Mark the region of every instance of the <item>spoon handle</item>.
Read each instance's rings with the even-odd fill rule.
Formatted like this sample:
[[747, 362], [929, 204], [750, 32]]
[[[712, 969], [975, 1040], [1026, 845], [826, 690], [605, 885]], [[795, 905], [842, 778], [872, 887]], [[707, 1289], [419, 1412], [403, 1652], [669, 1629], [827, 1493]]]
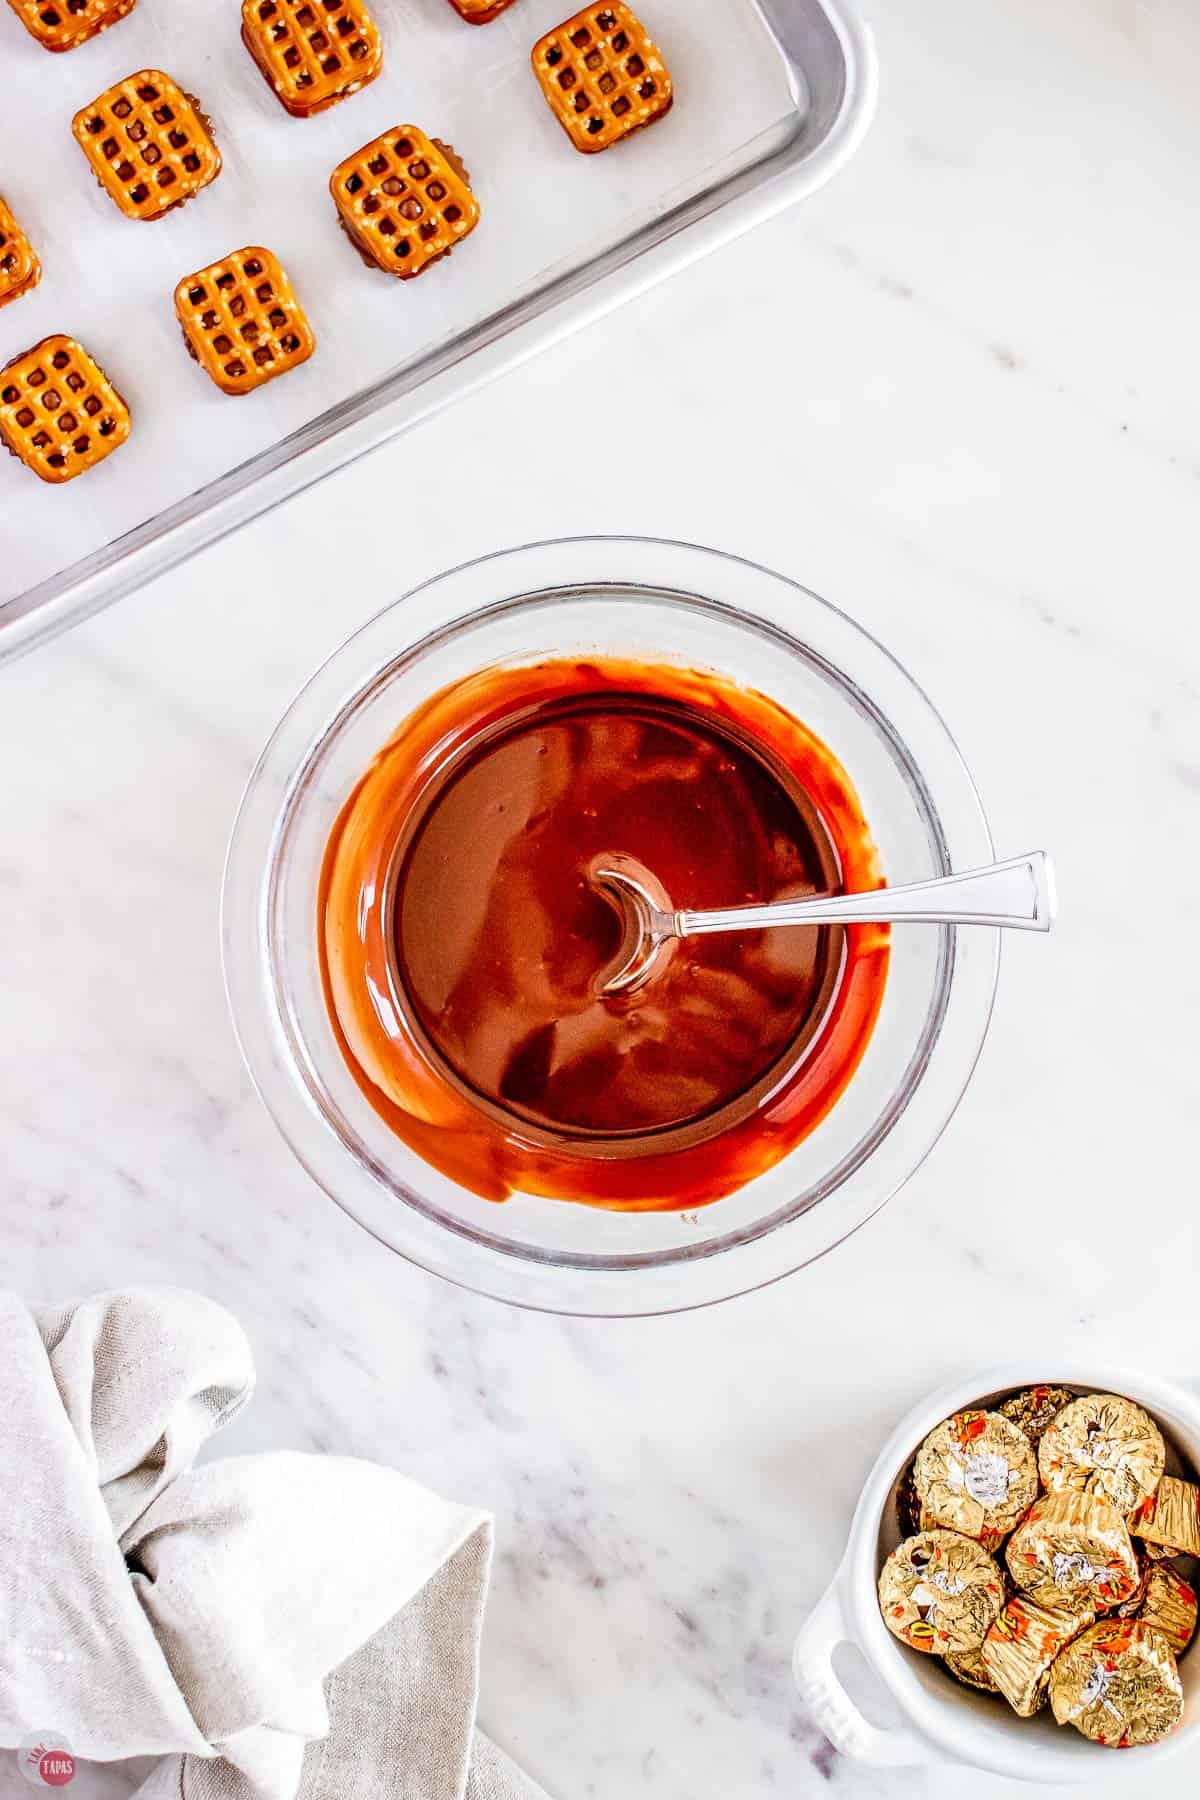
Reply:
[[1044, 852], [1037, 851], [1001, 863], [916, 884], [841, 896], [823, 896], [763, 905], [674, 914], [675, 930], [680, 937], [789, 925], [912, 922], [982, 925], [1049, 932], [1057, 909], [1052, 863]]

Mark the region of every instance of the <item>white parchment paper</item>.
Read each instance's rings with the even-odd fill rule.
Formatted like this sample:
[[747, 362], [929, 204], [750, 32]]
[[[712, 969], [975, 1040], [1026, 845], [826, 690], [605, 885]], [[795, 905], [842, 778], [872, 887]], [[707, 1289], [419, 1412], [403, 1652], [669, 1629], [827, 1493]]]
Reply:
[[[628, 220], [701, 183], [705, 172], [782, 117], [791, 107], [782, 65], [749, 0], [644, 0], [638, 11], [672, 69], [678, 98], [669, 118], [600, 157], [576, 153], [542, 98], [528, 62], [533, 42], [576, 9], [569, 0], [521, 0], [486, 28], [466, 26], [446, 0], [371, 0], [385, 43], [384, 73], [364, 91], [312, 120], [292, 119], [279, 105], [240, 41], [240, 0], [140, 0], [131, 16], [76, 52], [53, 57], [34, 44], [6, 5], [0, 6], [0, 188], [41, 256], [44, 274], [38, 290], [0, 311], [0, 365], [54, 331], [72, 333], [96, 356], [130, 404], [135, 426], [129, 443], [102, 465], [62, 488], [47, 488], [9, 456], [0, 456], [0, 602], [55, 573], [217, 477], [397, 365], [504, 304], [548, 267], [595, 252], [622, 235]], [[365, 268], [338, 228], [327, 186], [332, 168], [362, 143], [403, 122], [456, 145], [481, 203], [482, 223], [452, 257], [416, 282], [403, 283]], [[225, 158], [222, 176], [190, 204], [154, 224], [126, 220], [99, 188], [70, 131], [71, 116], [115, 80], [148, 65], [162, 68], [202, 102]], [[288, 270], [319, 341], [313, 360], [248, 398], [223, 397], [187, 356], [171, 301], [179, 278], [250, 242], [272, 248]]]

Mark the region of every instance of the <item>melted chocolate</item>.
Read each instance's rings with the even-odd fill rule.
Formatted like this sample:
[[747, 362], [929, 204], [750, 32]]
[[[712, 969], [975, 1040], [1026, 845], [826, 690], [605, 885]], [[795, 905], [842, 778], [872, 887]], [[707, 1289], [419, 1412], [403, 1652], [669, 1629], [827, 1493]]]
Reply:
[[689, 908], [770, 900], [824, 890], [839, 883], [836, 853], [822, 825], [758, 755], [679, 705], [614, 694], [547, 707], [506, 733], [466, 752], [463, 763], [434, 785], [397, 880], [395, 910], [399, 981], [430, 1044], [473, 1093], [545, 1130], [629, 1136], [705, 1120], [746, 1093], [796, 1042], [816, 1008], [826, 1006], [841, 960], [841, 932], [809, 928], [687, 940], [642, 991], [623, 1000], [596, 995], [597, 978], [618, 947], [618, 917], [588, 877], [594, 857], [616, 851], [634, 857], [661, 879], [674, 904]]
[[660, 879], [676, 906], [698, 909], [879, 884], [874, 848], [848, 782], [825, 747], [772, 703], [705, 674], [608, 661], [552, 664], [476, 676], [431, 700], [386, 747], [343, 810], [326, 854], [319, 921], [323, 968], [333, 1023], [360, 1086], [396, 1132], [460, 1183], [495, 1199], [515, 1189], [611, 1206], [673, 1208], [714, 1200], [773, 1163], [819, 1122], [853, 1074], [879, 1009], [887, 967], [887, 928], [792, 928], [686, 940], [637, 994], [600, 998], [595, 983], [618, 943], [617, 916], [588, 878], [594, 857], [619, 852], [638, 859]]

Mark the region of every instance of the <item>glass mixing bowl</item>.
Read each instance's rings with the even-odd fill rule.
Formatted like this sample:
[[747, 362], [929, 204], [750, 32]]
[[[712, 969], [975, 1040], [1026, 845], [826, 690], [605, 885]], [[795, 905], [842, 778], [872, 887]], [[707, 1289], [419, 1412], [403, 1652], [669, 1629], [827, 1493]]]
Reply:
[[393, 1135], [352, 1080], [328, 1020], [316, 949], [317, 885], [327, 837], [348, 794], [377, 751], [422, 701], [466, 674], [499, 666], [605, 654], [714, 670], [773, 699], [816, 732], [851, 775], [892, 885], [935, 877], [992, 861], [991, 839], [975, 788], [945, 724], [919, 687], [873, 638], [814, 594], [752, 563], [693, 546], [620, 537], [542, 543], [484, 558], [440, 576], [376, 616], [320, 669], [287, 710], [252, 775], [235, 824], [225, 873], [222, 924], [226, 984], [235, 1027], [252, 1079], [295, 1154], [330, 1196], [381, 1241], [430, 1272], [510, 1303], [565, 1313], [614, 1316], [665, 1312], [709, 1304], [777, 1279], [822, 1255], [870, 1218], [917, 1168], [945, 1127], [970, 1077], [987, 1031], [997, 978], [999, 933], [985, 928], [896, 927], [883, 1009], [859, 1069], [830, 1115], [782, 1161], [727, 1198], [694, 1212], [620, 1213], [522, 1195], [491, 1205], [436, 1171]]

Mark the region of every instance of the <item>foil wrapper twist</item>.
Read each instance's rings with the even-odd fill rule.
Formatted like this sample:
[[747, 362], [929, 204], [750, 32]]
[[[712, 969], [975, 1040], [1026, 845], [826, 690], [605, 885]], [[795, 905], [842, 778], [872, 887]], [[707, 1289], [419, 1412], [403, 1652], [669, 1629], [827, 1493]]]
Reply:
[[1038, 1469], [1044, 1486], [1051, 1491], [1065, 1488], [1102, 1495], [1124, 1516], [1129, 1516], [1157, 1489], [1165, 1467], [1165, 1444], [1158, 1426], [1142, 1408], [1118, 1395], [1100, 1394], [1081, 1397], [1063, 1408], [1045, 1430], [1038, 1446]]
[[984, 1665], [996, 1688], [1020, 1717], [1031, 1717], [1044, 1705], [1054, 1662], [1077, 1635], [1092, 1625], [1096, 1615], [1093, 1607], [1046, 1606], [1020, 1594], [1005, 1604], [987, 1635], [980, 1654]]
[[1048, 1385], [1037, 1385], [1012, 1395], [995, 1409], [1022, 1430], [1036, 1448], [1045, 1432], [1061, 1411], [1075, 1399], [1075, 1395], [1066, 1388]]
[[1032, 1507], [1007, 1544], [1006, 1563], [1015, 1586], [1044, 1606], [1105, 1609], [1120, 1605], [1138, 1590], [1141, 1572], [1124, 1519], [1113, 1505], [1098, 1494], [1065, 1489], [1045, 1494]]
[[1183, 1708], [1183, 1691], [1174, 1656], [1165, 1636], [1140, 1621], [1114, 1619], [1094, 1625], [1068, 1646], [1056, 1660], [1050, 1676], [1050, 1701], [1058, 1724], [1070, 1724], [1097, 1744], [1120, 1748], [1159, 1742], [1178, 1724]]
[[1131, 1528], [1135, 1534], [1149, 1543], [1171, 1548], [1169, 1553], [1200, 1556], [1200, 1489], [1193, 1483], [1170, 1476], [1164, 1476], [1153, 1493], [1141, 1505], [1131, 1518]]
[[1029, 1439], [1019, 1427], [997, 1413], [965, 1410], [940, 1423], [926, 1438], [917, 1453], [914, 1478], [923, 1524], [937, 1525], [976, 1539], [987, 1549], [997, 1548], [1033, 1502], [1038, 1492], [1037, 1465]]
[[880, 1610], [889, 1631], [911, 1647], [929, 1654], [960, 1653], [978, 1649], [999, 1612], [1004, 1597], [1003, 1578], [997, 1562], [975, 1541], [946, 1530], [931, 1530], [909, 1538], [888, 1556], [878, 1583]]

